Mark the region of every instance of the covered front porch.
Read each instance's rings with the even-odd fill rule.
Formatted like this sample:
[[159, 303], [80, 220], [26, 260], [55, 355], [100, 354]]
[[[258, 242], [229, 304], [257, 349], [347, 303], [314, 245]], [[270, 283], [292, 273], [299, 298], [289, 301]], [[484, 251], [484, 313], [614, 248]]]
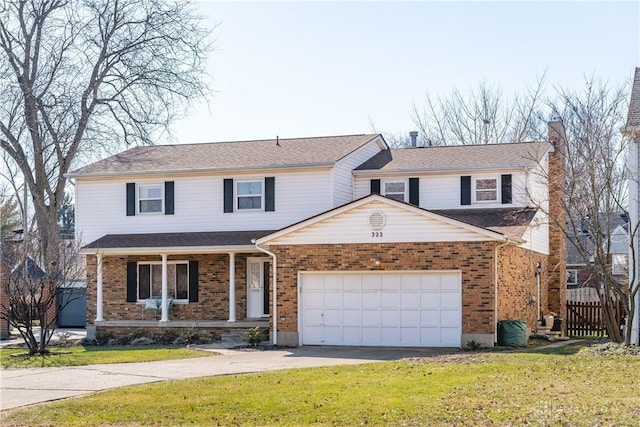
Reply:
[[267, 232], [171, 233], [147, 235], [107, 235], [82, 249], [87, 257], [87, 322], [92, 328], [117, 330], [159, 328], [223, 330], [269, 326], [273, 294], [271, 290], [271, 257], [251, 243], [252, 239]]

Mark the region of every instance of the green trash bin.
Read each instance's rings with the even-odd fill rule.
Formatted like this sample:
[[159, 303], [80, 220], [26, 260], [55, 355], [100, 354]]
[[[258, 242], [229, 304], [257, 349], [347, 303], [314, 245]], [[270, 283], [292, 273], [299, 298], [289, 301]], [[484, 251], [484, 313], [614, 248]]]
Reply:
[[503, 320], [498, 322], [498, 345], [502, 346], [517, 347], [527, 347], [527, 331], [526, 322], [523, 320]]

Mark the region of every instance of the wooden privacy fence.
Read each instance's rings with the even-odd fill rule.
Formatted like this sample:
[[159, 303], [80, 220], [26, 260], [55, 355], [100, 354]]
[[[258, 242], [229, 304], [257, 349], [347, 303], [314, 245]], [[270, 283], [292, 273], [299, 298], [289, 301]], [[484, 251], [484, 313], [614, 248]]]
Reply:
[[[567, 336], [589, 336], [604, 337], [608, 335], [606, 329], [601, 305], [599, 301], [593, 302], [587, 302], [567, 301], [567, 309], [565, 321], [565, 332]], [[622, 325], [625, 315], [621, 300], [615, 306], [615, 314], [618, 325]]]

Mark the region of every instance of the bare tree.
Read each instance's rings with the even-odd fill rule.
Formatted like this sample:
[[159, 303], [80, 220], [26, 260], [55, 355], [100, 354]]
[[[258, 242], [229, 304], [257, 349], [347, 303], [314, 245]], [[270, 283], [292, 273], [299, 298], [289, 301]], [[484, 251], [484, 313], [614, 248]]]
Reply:
[[65, 194], [66, 174], [82, 159], [123, 144], [151, 144], [195, 99], [208, 93], [203, 81], [205, 57], [210, 48], [207, 39], [210, 33], [203, 28], [192, 4], [187, 1], [174, 2], [166, 0], [5, 0], [0, 7], [0, 146], [8, 159], [19, 169], [31, 195], [37, 235], [39, 262], [49, 277], [58, 273], [59, 239], [57, 216]]
[[[561, 198], [566, 224], [558, 224], [582, 258], [589, 271], [589, 285], [597, 289], [602, 307], [603, 318], [609, 337], [618, 343], [623, 341], [619, 322], [618, 302], [622, 301], [625, 311], [631, 314], [632, 295], [638, 290], [630, 289], [628, 282], [613, 274], [613, 265], [610, 253], [614, 228], [613, 216], [620, 213], [628, 216], [626, 184], [627, 180], [626, 158], [627, 146], [620, 134], [626, 108], [627, 86], [613, 88], [607, 83], [591, 77], [586, 79], [583, 90], [557, 89], [557, 98], [547, 101], [552, 114], [562, 118], [566, 135], [565, 170], [566, 180]], [[627, 325], [629, 338], [631, 321]], [[553, 177], [543, 177], [549, 181]]]
[[455, 88], [449, 96], [434, 98], [428, 93], [423, 107], [413, 106], [412, 115], [413, 123], [417, 126], [423, 146], [484, 144], [517, 142], [539, 140], [544, 130], [544, 121], [540, 119], [543, 100], [544, 74], [535, 84], [527, 87], [524, 93], [517, 93], [508, 99], [502, 92], [499, 87], [482, 81], [477, 89], [465, 94]]
[[2, 263], [0, 285], [5, 296], [0, 305], [0, 320], [9, 323], [20, 335], [27, 345], [31, 355], [43, 355], [48, 353], [48, 346], [57, 323], [58, 313], [76, 299], [83, 296], [79, 294], [71, 298], [64, 293], [68, 283], [85, 278], [84, 268], [80, 260], [78, 244], [69, 240], [62, 242], [56, 262], [45, 270], [36, 260], [45, 258], [38, 253], [40, 246], [35, 238], [19, 242], [3, 240]]

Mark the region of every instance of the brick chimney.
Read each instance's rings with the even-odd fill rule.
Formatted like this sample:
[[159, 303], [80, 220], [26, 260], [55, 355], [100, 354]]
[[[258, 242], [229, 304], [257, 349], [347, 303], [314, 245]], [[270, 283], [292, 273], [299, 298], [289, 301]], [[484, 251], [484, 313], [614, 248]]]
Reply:
[[566, 318], [566, 240], [564, 230], [566, 219], [566, 214], [561, 203], [565, 187], [565, 164], [567, 149], [567, 140], [564, 125], [561, 118], [553, 118], [548, 124], [548, 140], [554, 147], [553, 152], [549, 153], [548, 165], [549, 197], [549, 214], [550, 218], [549, 231], [549, 253], [547, 265], [547, 282], [548, 286], [547, 301], [548, 310]]

